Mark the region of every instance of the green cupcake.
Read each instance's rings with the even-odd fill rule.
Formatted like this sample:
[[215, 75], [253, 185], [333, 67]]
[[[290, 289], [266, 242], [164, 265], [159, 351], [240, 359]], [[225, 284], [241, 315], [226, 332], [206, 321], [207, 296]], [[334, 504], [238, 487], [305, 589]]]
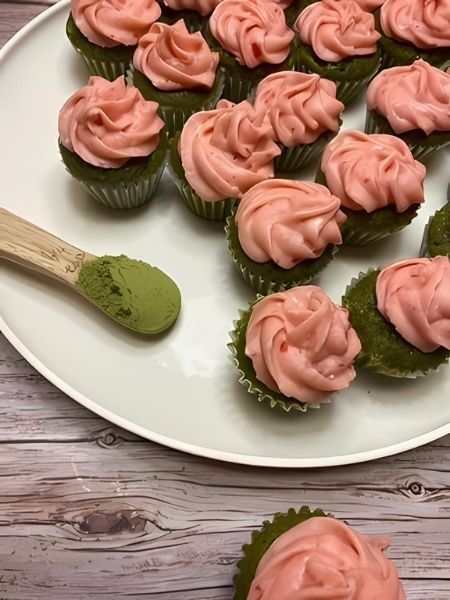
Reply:
[[[62, 108], [59, 117], [59, 146], [63, 162], [68, 172], [84, 186], [94, 198], [107, 207], [122, 209], [138, 207], [150, 200], [156, 190], [166, 162], [167, 142], [162, 120], [157, 116], [157, 104], [145, 101], [136, 89], [127, 88], [123, 76], [112, 82], [99, 77], [91, 77], [87, 86], [72, 96]], [[119, 132], [120, 123], [124, 121], [123, 107], [126, 106], [131, 118]]]
[[340, 226], [344, 218], [339, 208], [340, 202], [322, 186], [313, 183], [290, 180], [274, 179], [264, 181], [254, 186], [243, 196], [235, 213], [227, 219], [225, 231], [233, 261], [240, 275], [248, 285], [261, 294], [280, 291], [310, 282], [330, 263], [342, 240]]
[[[248, 98], [262, 79], [271, 73], [282, 70], [293, 70], [295, 58], [292, 45], [294, 34], [287, 25], [283, 11], [277, 3], [268, 3], [263, 0], [223, 0], [216, 8], [210, 17], [207, 38], [211, 46], [218, 50], [225, 77], [223, 97], [236, 103]], [[252, 35], [243, 35], [250, 26]]]
[[[239, 372], [239, 382], [260, 402], [266, 403], [272, 408], [277, 407], [287, 412], [294, 411], [306, 412], [310, 408], [318, 408], [324, 403], [328, 403], [334, 393], [348, 387], [355, 376], [353, 362], [361, 347], [358, 339], [348, 320], [346, 311], [333, 303], [318, 286], [308, 285], [293, 288], [257, 299], [246, 311], [240, 311], [240, 317], [234, 324], [229, 347], [232, 353], [233, 361]], [[338, 349], [332, 338], [337, 335], [342, 341]], [[325, 366], [326, 373], [322, 372]]]
[[133, 59], [134, 67], [129, 74], [129, 82], [138, 88], [146, 100], [158, 101], [160, 114], [164, 120], [170, 137], [182, 129], [186, 120], [196, 112], [213, 108], [221, 96], [224, 84], [224, 74], [218, 66], [220, 55], [211, 51], [200, 32], [189, 33], [183, 20], [179, 20], [173, 25], [155, 23], [146, 35], [141, 38]]
[[[430, 317], [426, 311], [432, 303], [432, 298], [425, 299], [424, 294], [428, 293], [423, 282], [434, 277], [435, 285], [431, 293], [436, 297], [442, 296], [439, 286], [449, 285], [450, 271], [447, 258], [439, 257], [435, 259], [411, 259], [392, 264], [383, 270], [370, 270], [366, 273], [362, 273], [350, 283], [342, 300], [343, 306], [348, 309], [350, 320], [360, 339], [362, 348], [356, 360], [357, 365], [383, 375], [399, 378], [414, 378], [427, 375], [437, 370], [440, 365], [447, 362], [450, 355], [449, 349], [439, 345], [444, 336], [435, 322], [438, 317]], [[448, 301], [448, 297], [439, 309], [445, 313], [445, 305]], [[417, 303], [423, 295], [423, 306]], [[423, 331], [428, 331], [425, 338]]]
[[[369, 135], [362, 132], [349, 130], [338, 135], [327, 147], [322, 157], [322, 162], [316, 176], [316, 181], [328, 187], [332, 193], [341, 200], [342, 210], [347, 217], [341, 228], [344, 245], [361, 246], [376, 242], [404, 228], [417, 216], [417, 212], [424, 199], [423, 185], [426, 173], [425, 167], [414, 159], [407, 145], [397, 137], [388, 135]], [[402, 181], [401, 187], [397, 181]]]
[[193, 33], [197, 31], [205, 31], [208, 26], [209, 16], [220, 0], [165, 0], [161, 5], [162, 13], [159, 21], [172, 25], [177, 21], [183, 19], [189, 32]]
[[379, 69], [381, 61], [381, 50], [376, 46], [380, 35], [375, 29], [375, 23], [373, 15], [362, 10], [355, 2], [344, 0], [338, 3], [327, 0], [322, 0], [306, 7], [301, 13], [294, 26], [299, 36], [298, 48], [296, 52], [296, 70], [315, 73], [336, 83], [336, 97], [347, 106], [366, 86]]
[[435, 213], [429, 220], [425, 228], [420, 253], [421, 256], [445, 256], [450, 258], [450, 201]]
[[124, 0], [120, 7], [109, 0], [103, 2], [101, 11], [94, 10], [86, 17], [85, 12], [86, 8], [85, 4], [72, 2], [72, 10], [67, 21], [66, 32], [71, 44], [84, 61], [92, 75], [97, 75], [113, 81], [126, 73], [131, 63], [139, 38], [147, 32], [152, 23], [156, 21], [162, 12], [157, 0]]
[[423, 60], [417, 60], [411, 65], [394, 67], [384, 70], [376, 76], [369, 85], [366, 98], [367, 104], [367, 113], [365, 127], [366, 133], [385, 133], [398, 136], [408, 145], [414, 157], [423, 162], [435, 153], [450, 144], [450, 119], [447, 106], [450, 102], [450, 74], [433, 67]]

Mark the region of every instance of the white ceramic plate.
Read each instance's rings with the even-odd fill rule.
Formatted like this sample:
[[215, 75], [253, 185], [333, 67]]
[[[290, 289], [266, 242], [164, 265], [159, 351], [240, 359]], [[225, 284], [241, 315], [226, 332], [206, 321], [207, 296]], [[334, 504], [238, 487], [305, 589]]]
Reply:
[[[227, 349], [228, 333], [240, 307], [245, 307], [252, 294], [234, 271], [220, 225], [204, 222], [189, 213], [180, 202], [174, 185], [166, 175], [156, 197], [145, 209], [125, 213], [106, 210], [87, 197], [81, 187], [64, 171], [57, 150], [57, 114], [64, 101], [87, 81], [88, 74], [64, 35], [69, 2], [65, 1], [53, 7], [23, 30], [2, 50], [0, 66], [0, 112], [2, 192], [1, 205], [72, 243], [98, 255], [124, 253], [160, 266], [180, 284], [183, 301], [182, 316], [168, 335], [157, 340], [139, 338], [122, 329], [68, 290], [4, 262], [0, 264], [0, 327], [8, 339], [36, 369], [75, 400], [114, 423], [154, 441], [195, 454], [246, 464], [286, 467], [314, 467], [365, 461], [406, 450], [440, 437], [450, 431], [450, 369], [444, 366], [438, 374], [418, 381], [396, 381], [359, 373], [355, 384], [328, 406], [302, 414], [279, 414], [259, 404], [240, 387]], [[426, 205], [409, 228], [377, 246], [340, 253], [319, 281], [335, 301], [339, 301], [348, 281], [362, 270], [417, 253], [427, 218], [445, 201], [450, 161], [444, 154], [432, 163], [426, 185]], [[364, 109], [362, 104], [346, 114], [345, 128], [363, 126]]]

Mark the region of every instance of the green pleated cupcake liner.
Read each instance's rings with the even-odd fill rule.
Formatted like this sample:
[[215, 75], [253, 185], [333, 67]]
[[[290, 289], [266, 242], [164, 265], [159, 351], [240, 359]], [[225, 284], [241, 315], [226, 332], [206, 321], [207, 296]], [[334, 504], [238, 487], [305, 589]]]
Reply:
[[104, 48], [90, 42], [81, 32], [77, 27], [70, 13], [66, 27], [66, 33], [73, 47], [83, 60], [87, 67], [91, 75], [100, 76], [108, 80], [113, 81], [119, 77], [125, 75], [132, 62], [135, 47], [129, 47], [121, 46], [110, 48]]
[[161, 2], [161, 15], [158, 21], [171, 25], [172, 25], [181, 19], [183, 19], [189, 32], [192, 33], [203, 30], [207, 23], [209, 17], [204, 17], [195, 11], [187, 9], [177, 10], [173, 10]]
[[445, 48], [428, 50], [416, 48], [412, 45], [407, 43], [403, 43], [383, 35], [379, 41], [380, 46], [382, 50], [382, 69], [398, 66], [403, 66], [411, 64], [420, 58], [424, 60], [433, 66], [445, 71], [450, 67], [450, 48]]
[[237, 564], [238, 571], [233, 580], [234, 586], [234, 593], [233, 600], [247, 600], [251, 586], [256, 574], [257, 568], [263, 556], [276, 539], [294, 527], [314, 517], [327, 517], [326, 513], [320, 509], [311, 510], [308, 506], [302, 506], [298, 511], [291, 507], [286, 513], [276, 513], [272, 521], [264, 521], [260, 530], [253, 531], [251, 535], [251, 540], [249, 544], [245, 544], [242, 549], [243, 556]]
[[312, 408], [319, 409], [324, 403], [319, 404], [303, 403], [283, 395], [269, 388], [263, 383], [257, 379], [251, 359], [245, 355], [246, 334], [247, 328], [254, 305], [261, 300], [264, 296], [258, 296], [255, 302], [251, 303], [246, 311], [239, 310], [239, 319], [233, 322], [234, 329], [229, 333], [231, 341], [228, 345], [231, 352], [233, 363], [237, 367], [239, 374], [239, 382], [250, 394], [255, 396], [258, 402], [266, 403], [270, 408], [278, 409], [284, 412], [303, 413]]
[[329, 244], [319, 258], [304, 261], [292, 268], [287, 270], [280, 267], [272, 261], [264, 263], [257, 263], [246, 255], [239, 241], [237, 225], [234, 214], [227, 218], [225, 227], [226, 237], [233, 262], [241, 278], [253, 289], [261, 295], [266, 295], [273, 292], [277, 292], [307, 284], [318, 276], [332, 260], [338, 250], [337, 246]]
[[421, 245], [420, 249], [419, 256], [423, 257], [446, 256], [450, 259], [450, 203], [447, 204], [430, 217], [426, 226], [425, 226]]
[[127, 71], [127, 84], [137, 87], [145, 99], [157, 102], [159, 105], [159, 111], [165, 123], [169, 138], [172, 138], [176, 133], [181, 131], [187, 120], [196, 112], [213, 109], [216, 105], [222, 94], [225, 80], [225, 76], [221, 69], [218, 69], [213, 88], [208, 92], [191, 91], [189, 90], [177, 92], [165, 92], [158, 89], [141, 73], [132, 67]]
[[88, 190], [91, 196], [104, 206], [116, 209], [127, 209], [136, 208], [148, 202], [156, 191], [166, 163], [167, 150], [163, 141], [160, 146], [151, 156], [144, 159], [137, 159], [131, 160], [125, 165], [117, 169], [103, 169], [88, 164], [75, 154], [67, 149], [60, 142], [60, 148], [62, 159], [67, 171]]
[[400, 134], [395, 133], [386, 118], [374, 110], [367, 110], [364, 132], [369, 133], [377, 133], [393, 135], [402, 139], [409, 147], [415, 159], [424, 162], [437, 152], [450, 145], [450, 132], [434, 132], [428, 135], [418, 130]]
[[326, 134], [321, 136], [314, 142], [310, 144], [296, 145], [298, 146], [290, 147], [282, 146], [282, 153], [275, 160], [275, 172], [291, 172], [296, 171], [306, 166], [317, 159], [322, 153], [327, 143], [335, 136]]
[[441, 348], [429, 353], [424, 353], [402, 338], [396, 330], [382, 315], [377, 309], [376, 283], [380, 270], [369, 269], [351, 280], [342, 299], [342, 304], [349, 312], [349, 319], [361, 342], [362, 348], [355, 362], [356, 366], [365, 368], [382, 375], [395, 378], [412, 379], [425, 376], [437, 371], [441, 365], [447, 363], [450, 356], [450, 351]]

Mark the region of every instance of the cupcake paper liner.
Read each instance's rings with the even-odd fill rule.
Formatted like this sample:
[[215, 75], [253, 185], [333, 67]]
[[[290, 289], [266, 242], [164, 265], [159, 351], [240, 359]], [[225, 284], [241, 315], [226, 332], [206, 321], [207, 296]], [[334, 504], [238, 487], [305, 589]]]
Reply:
[[383, 35], [379, 41], [382, 52], [382, 68], [384, 69], [396, 66], [407, 65], [411, 64], [416, 60], [420, 58], [432, 65], [445, 71], [450, 67], [450, 48], [439, 48], [427, 50], [418, 48], [408, 43], [403, 43]]
[[126, 209], [139, 207], [150, 200], [157, 188], [165, 166], [167, 150], [164, 143], [161, 143], [159, 148], [154, 151], [151, 156], [144, 159], [133, 159], [119, 169], [104, 169], [90, 165], [60, 143], [60, 150], [63, 161], [68, 172], [83, 185], [96, 200], [105, 206], [116, 209]]
[[261, 529], [257, 531], [253, 531], [251, 535], [251, 542], [242, 547], [243, 557], [237, 564], [238, 572], [233, 579], [234, 587], [234, 593], [233, 600], [247, 600], [248, 595], [259, 563], [262, 558], [274, 541], [287, 531], [313, 517], [327, 517], [326, 513], [321, 509], [317, 509], [313, 511], [307, 506], [302, 506], [299, 512], [292, 508], [285, 513], [277, 513], [272, 520], [263, 522]]
[[129, 68], [133, 58], [135, 47], [118, 46], [111, 48], [104, 48], [90, 42], [81, 32], [77, 27], [73, 19], [72, 14], [70, 14], [66, 26], [66, 33], [72, 45], [76, 51], [84, 61], [91, 75], [96, 75], [112, 81], [125, 74]]
[[174, 10], [162, 3], [161, 4], [161, 15], [158, 21], [171, 25], [182, 19], [184, 20], [186, 27], [190, 33], [194, 33], [203, 29], [208, 21], [208, 17], [204, 17], [194, 10], [185, 9], [179, 10]]
[[159, 111], [165, 123], [169, 137], [173, 137], [177, 132], [181, 131], [188, 118], [197, 112], [214, 108], [222, 94], [225, 78], [224, 74], [221, 69], [217, 70], [216, 76], [213, 88], [208, 93], [196, 91], [165, 92], [158, 89], [141, 73], [132, 67], [127, 74], [127, 80], [129, 85], [133, 85], [139, 89], [145, 99], [157, 102], [159, 105]]
[[364, 57], [358, 57], [345, 59], [336, 63], [327, 63], [319, 59], [315, 54], [310, 47], [300, 44], [296, 50], [296, 70], [308, 73], [315, 73], [323, 77], [332, 81], [336, 84], [336, 97], [347, 106], [363, 90], [379, 70], [381, 62], [381, 52], [379, 48], [375, 54]]
[[271, 292], [277, 292], [308, 283], [317, 276], [331, 261], [338, 250], [338, 246], [329, 244], [319, 258], [304, 261], [289, 270], [283, 269], [271, 261], [264, 263], [257, 263], [246, 255], [239, 241], [237, 225], [234, 214], [227, 218], [225, 230], [229, 248], [235, 266], [239, 274], [247, 284], [260, 294], [265, 295]]
[[[341, 226], [341, 231], [343, 239], [343, 244], [349, 246], [365, 246], [376, 242], [406, 227], [417, 215], [420, 204], [414, 204], [402, 213], [398, 213], [391, 205], [369, 213], [362, 211], [355, 211], [341, 206], [341, 210], [347, 215], [347, 219]], [[315, 181], [325, 186], [327, 185], [325, 176], [320, 167], [317, 172]]]
[[321, 155], [326, 145], [336, 134], [330, 131], [323, 134], [314, 142], [310, 144], [302, 144], [291, 147], [282, 146], [282, 153], [275, 160], [275, 169], [276, 173], [281, 172], [291, 172], [301, 169], [315, 160]]
[[434, 132], [428, 135], [419, 130], [398, 134], [394, 132], [387, 119], [374, 110], [367, 110], [364, 132], [369, 133], [384, 133], [396, 136], [402, 139], [409, 147], [415, 159], [424, 162], [438, 151], [450, 145], [450, 132]]
[[450, 351], [441, 348], [429, 353], [424, 353], [402, 338], [392, 325], [386, 321], [377, 308], [376, 283], [380, 270], [369, 269], [366, 273], [360, 273], [357, 278], [352, 279], [342, 299], [342, 305], [349, 310], [349, 319], [361, 342], [362, 349], [355, 361], [356, 365], [386, 376], [398, 378], [414, 378], [427, 375], [438, 370], [439, 366], [447, 362], [450, 355]]
[[233, 323], [235, 329], [229, 333], [231, 341], [228, 345], [232, 355], [233, 362], [237, 368], [239, 373], [239, 381], [249, 393], [255, 396], [258, 401], [266, 403], [272, 408], [280, 409], [286, 412], [306, 412], [309, 408], [319, 409], [324, 403], [319, 404], [303, 403], [276, 392], [257, 379], [251, 359], [245, 355], [245, 342], [246, 332], [252, 311], [254, 305], [261, 300], [264, 296], [258, 296], [255, 302], [251, 303], [246, 311], [239, 310], [239, 319]]
[[170, 170], [179, 191], [184, 202], [191, 211], [198, 216], [207, 220], [222, 221], [231, 214], [237, 200], [228, 198], [220, 201], [213, 202], [209, 202], [202, 200], [188, 182], [185, 176], [178, 150], [179, 140], [179, 134], [177, 134], [172, 142], [171, 151]]
[[447, 203], [431, 217], [425, 227], [419, 255], [422, 257], [446, 256], [450, 259], [450, 203]]

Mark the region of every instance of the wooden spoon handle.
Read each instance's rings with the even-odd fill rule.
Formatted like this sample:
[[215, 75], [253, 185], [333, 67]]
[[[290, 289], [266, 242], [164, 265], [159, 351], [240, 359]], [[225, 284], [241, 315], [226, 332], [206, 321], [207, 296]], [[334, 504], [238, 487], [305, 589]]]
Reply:
[[53, 235], [0, 207], [0, 257], [10, 260], [51, 277], [55, 278], [73, 287], [78, 278], [81, 269], [83, 265], [96, 257], [66, 243]]

